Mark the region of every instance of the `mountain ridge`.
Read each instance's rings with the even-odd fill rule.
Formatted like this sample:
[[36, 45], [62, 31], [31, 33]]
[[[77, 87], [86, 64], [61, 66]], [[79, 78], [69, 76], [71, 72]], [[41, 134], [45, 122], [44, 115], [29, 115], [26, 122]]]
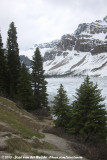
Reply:
[[20, 54], [24, 53], [26, 56], [33, 55], [34, 51], [36, 47], [39, 47], [42, 55], [44, 59], [44, 65], [45, 75], [51, 75], [49, 76], [56, 75], [65, 75], [70, 74], [75, 76], [76, 75], [84, 75], [88, 74], [92, 76], [107, 76], [105, 72], [107, 67], [106, 63], [107, 59], [107, 16], [102, 19], [104, 20], [96, 20], [95, 22], [89, 23], [85, 23], [79, 24], [77, 28], [74, 32], [73, 34], [67, 34], [62, 36], [60, 40], [56, 40], [49, 43], [37, 44], [35, 44], [33, 49], [28, 51], [29, 52], [23, 52]]

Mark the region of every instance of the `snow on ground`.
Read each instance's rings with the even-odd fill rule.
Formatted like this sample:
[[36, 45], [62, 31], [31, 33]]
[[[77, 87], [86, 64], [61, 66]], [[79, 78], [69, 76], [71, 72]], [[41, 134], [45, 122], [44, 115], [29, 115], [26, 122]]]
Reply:
[[[92, 76], [100, 76], [102, 77], [107, 76], [107, 71], [106, 73], [107, 67], [107, 63], [106, 65], [107, 59], [107, 53], [100, 53], [102, 54], [94, 55], [92, 57], [91, 53], [87, 52], [78, 52], [73, 50], [71, 51], [67, 50], [66, 52], [70, 53], [66, 56], [63, 56], [64, 51], [63, 53], [62, 51], [62, 55], [58, 56], [56, 56], [54, 60], [51, 60], [44, 62], [44, 66], [45, 74], [54, 75], [61, 75], [69, 73], [72, 73], [80, 75], [86, 75], [88, 74]], [[24, 55], [28, 57], [28, 58], [32, 60], [32, 56], [34, 55], [35, 48], [24, 51], [20, 51], [20, 55]], [[43, 57], [46, 51], [50, 49], [51, 48], [42, 48], [40, 50], [42, 57]]]
[[[96, 39], [103, 41], [105, 41], [106, 34], [104, 33], [100, 33], [90, 34], [90, 31], [88, 34], [85, 30], [83, 33], [82, 31], [82, 35], [88, 35], [90, 37], [85, 37], [85, 39], [90, 39], [90, 40], [95, 39], [98, 40]], [[82, 37], [81, 38], [82, 40]]]
[[56, 56], [54, 60], [52, 60], [44, 62], [44, 65], [45, 73], [51, 75], [59, 75], [66, 74], [72, 72], [72, 73], [75, 72], [75, 74], [80, 74], [84, 75], [88, 74], [91, 75], [96, 76], [98, 75], [104, 77], [102, 76], [107, 76], [106, 68], [107, 68], [106, 64], [107, 60], [107, 53], [97, 54], [99, 55], [93, 55], [92, 57], [91, 53], [87, 52], [81, 52], [71, 51], [67, 51], [69, 54], [65, 57], [64, 58], [63, 54], [60, 56]]
[[104, 41], [106, 36], [105, 33], [100, 33], [96, 34], [93, 34], [93, 38], [96, 39], [98, 39]]

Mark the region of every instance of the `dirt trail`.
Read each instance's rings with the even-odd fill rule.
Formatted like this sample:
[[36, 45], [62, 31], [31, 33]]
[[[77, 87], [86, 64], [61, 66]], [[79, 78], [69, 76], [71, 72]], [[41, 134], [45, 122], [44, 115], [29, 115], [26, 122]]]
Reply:
[[55, 135], [47, 133], [45, 133], [45, 137], [44, 140], [51, 144], [52, 144], [58, 147], [58, 149], [59, 147], [61, 151], [65, 151], [65, 152], [70, 149], [70, 147], [67, 141], [64, 139]]
[[[63, 157], [63, 156], [66, 157], [66, 156], [71, 157], [71, 160], [75, 160], [73, 159], [77, 160], [77, 159], [88, 160], [85, 158], [81, 158], [81, 157], [82, 156], [80, 156], [71, 149], [71, 146], [69, 141], [65, 139], [52, 134], [46, 133], [44, 133], [45, 137], [44, 137], [43, 141], [45, 141], [55, 146], [60, 150], [58, 151], [48, 150], [40, 149], [37, 151], [44, 153], [54, 156]], [[78, 158], [76, 159], [76, 157], [80, 157], [80, 158]]]
[[[71, 147], [71, 145], [69, 141], [63, 138], [57, 136], [53, 134], [47, 133], [42, 132], [43, 128], [49, 127], [53, 127], [54, 126], [53, 121], [54, 120], [45, 120], [44, 122], [40, 122], [39, 120], [34, 119], [28, 115], [25, 114], [25, 115], [17, 111], [15, 111], [16, 114], [16, 112], [20, 115], [18, 116], [22, 116], [33, 121], [34, 123], [35, 121], [35, 125], [38, 124], [40, 124], [40, 127], [39, 132], [43, 134], [44, 134], [44, 138], [40, 140], [39, 138], [39, 140], [43, 142], [43, 141], [48, 142], [48, 143], [54, 145], [52, 146], [56, 146], [56, 149], [37, 149], [39, 148], [35, 149], [39, 152], [45, 153], [51, 156], [60, 157], [64, 157], [69, 156], [67, 157], [72, 157], [71, 159], [69, 158], [69, 160], [77, 160], [79, 159], [86, 160], [88, 159], [82, 158], [78, 158], [76, 159], [75, 157], [82, 157], [80, 156], [76, 153], [75, 152]], [[24, 138], [17, 135], [14, 135], [11, 131], [12, 128], [7, 124], [3, 122], [0, 122], [0, 125], [5, 127], [6, 129], [7, 127], [7, 133], [6, 131], [2, 132], [0, 132], [0, 157], [5, 154], [7, 155], [11, 155], [10, 153], [6, 153], [5, 150], [6, 146], [7, 148], [6, 139], [7, 141], [10, 137], [9, 136], [11, 133], [11, 138], [17, 137], [20, 138]], [[30, 139], [29, 142], [32, 142], [32, 139]], [[14, 111], [14, 109], [10, 109], [12, 110]], [[11, 108], [7, 108], [9, 109]], [[3, 151], [4, 149], [4, 153]]]

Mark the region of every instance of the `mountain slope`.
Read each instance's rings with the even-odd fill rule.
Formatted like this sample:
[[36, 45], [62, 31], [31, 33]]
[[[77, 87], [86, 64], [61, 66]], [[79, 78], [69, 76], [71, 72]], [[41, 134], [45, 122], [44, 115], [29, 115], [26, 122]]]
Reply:
[[[35, 47], [39, 47], [41, 51], [41, 53], [44, 58], [44, 64], [45, 74], [48, 75], [76, 75], [84, 75], [88, 74], [94, 76], [107, 76], [107, 73], [105, 72], [107, 68], [107, 40], [107, 16], [102, 20], [96, 20], [95, 22], [89, 23], [84, 23], [80, 24], [73, 34], [71, 34], [63, 35], [60, 40], [53, 41], [49, 43], [40, 44], [35, 46], [32, 51], [35, 51]], [[28, 55], [28, 52], [31, 56], [31, 49], [29, 53], [29, 51], [24, 53], [24, 54]], [[33, 56], [33, 52], [32, 53]]]
[[52, 41], [48, 43], [35, 44], [33, 47], [28, 50], [24, 51], [25, 50], [20, 50], [20, 55], [24, 55], [28, 57], [30, 59], [32, 59], [32, 57], [34, 54], [35, 49], [38, 47], [40, 48], [41, 54], [44, 58], [44, 55], [46, 51], [55, 47], [59, 41], [60, 40], [55, 40], [53, 41]]
[[[34, 159], [34, 160], [38, 159], [42, 159], [43, 156], [45, 156], [45, 159], [48, 160], [50, 156], [70, 156], [75, 157], [73, 156], [78, 156], [78, 154], [74, 152], [69, 141], [63, 138], [53, 135], [55, 134], [43, 133], [43, 129], [50, 128], [54, 126], [53, 121], [45, 118], [44, 120], [38, 120], [38, 118], [29, 113], [22, 109], [18, 108], [16, 104], [8, 99], [1, 97], [0, 98], [0, 160], [5, 159], [17, 159], [15, 160], [22, 159]], [[83, 160], [87, 160], [84, 157]], [[40, 157], [35, 157], [38, 156]]]

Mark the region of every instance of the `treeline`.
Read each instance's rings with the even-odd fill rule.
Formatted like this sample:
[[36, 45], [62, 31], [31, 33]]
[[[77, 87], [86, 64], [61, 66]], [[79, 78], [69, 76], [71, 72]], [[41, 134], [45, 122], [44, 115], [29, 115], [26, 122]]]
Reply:
[[14, 22], [12, 22], [9, 27], [7, 41], [7, 45], [5, 50], [3, 47], [3, 46], [1, 34], [0, 35], [0, 96], [4, 96], [9, 98], [13, 100], [21, 103], [23, 107], [24, 108], [29, 111], [37, 109], [47, 108], [48, 104], [48, 100], [46, 90], [46, 85], [47, 83], [44, 76], [43, 63], [43, 61], [38, 47], [36, 50], [35, 50], [32, 62], [32, 73], [30, 74], [27, 69], [25, 65], [20, 63], [19, 50], [17, 40], [17, 33], [16, 28]]
[[[32, 111], [38, 109], [48, 108], [48, 100], [47, 87], [47, 83], [45, 79], [43, 67], [43, 60], [40, 53], [39, 48], [36, 48], [32, 61], [32, 70], [31, 75], [28, 71], [25, 65], [20, 63], [19, 50], [17, 40], [17, 33], [16, 28], [13, 21], [9, 27], [7, 41], [7, 45], [5, 50], [3, 47], [2, 38], [0, 33], [0, 96], [4, 96], [9, 98], [17, 102], [21, 102], [23, 108], [28, 111]], [[95, 86], [90, 80], [89, 76], [87, 76], [82, 85], [76, 91], [75, 101], [69, 106], [69, 100], [62, 84], [61, 84], [55, 97], [53, 103], [53, 113], [57, 118], [55, 121], [55, 125], [58, 127], [64, 127], [65, 131], [73, 135], [82, 137], [84, 140], [84, 142], [106, 142], [107, 138], [107, 114], [104, 103], [103, 104], [104, 99], [101, 94], [101, 90], [99, 90], [97, 84]]]
[[92, 81], [91, 82], [89, 76], [87, 76], [83, 83], [84, 84], [81, 84], [80, 88], [76, 90], [76, 93], [75, 100], [70, 106], [69, 103], [69, 99], [68, 99], [66, 91], [64, 89], [63, 85], [61, 84], [59, 90], [58, 88], [57, 94], [54, 98], [53, 104], [53, 113], [56, 117], [57, 119], [53, 122], [55, 122], [56, 127], [61, 127], [68, 133], [77, 137], [82, 140], [83, 143], [90, 143], [94, 144], [99, 143], [106, 143], [107, 141], [107, 112], [105, 108], [104, 99], [101, 94], [101, 90], [99, 89], [97, 84], [94, 85]]

